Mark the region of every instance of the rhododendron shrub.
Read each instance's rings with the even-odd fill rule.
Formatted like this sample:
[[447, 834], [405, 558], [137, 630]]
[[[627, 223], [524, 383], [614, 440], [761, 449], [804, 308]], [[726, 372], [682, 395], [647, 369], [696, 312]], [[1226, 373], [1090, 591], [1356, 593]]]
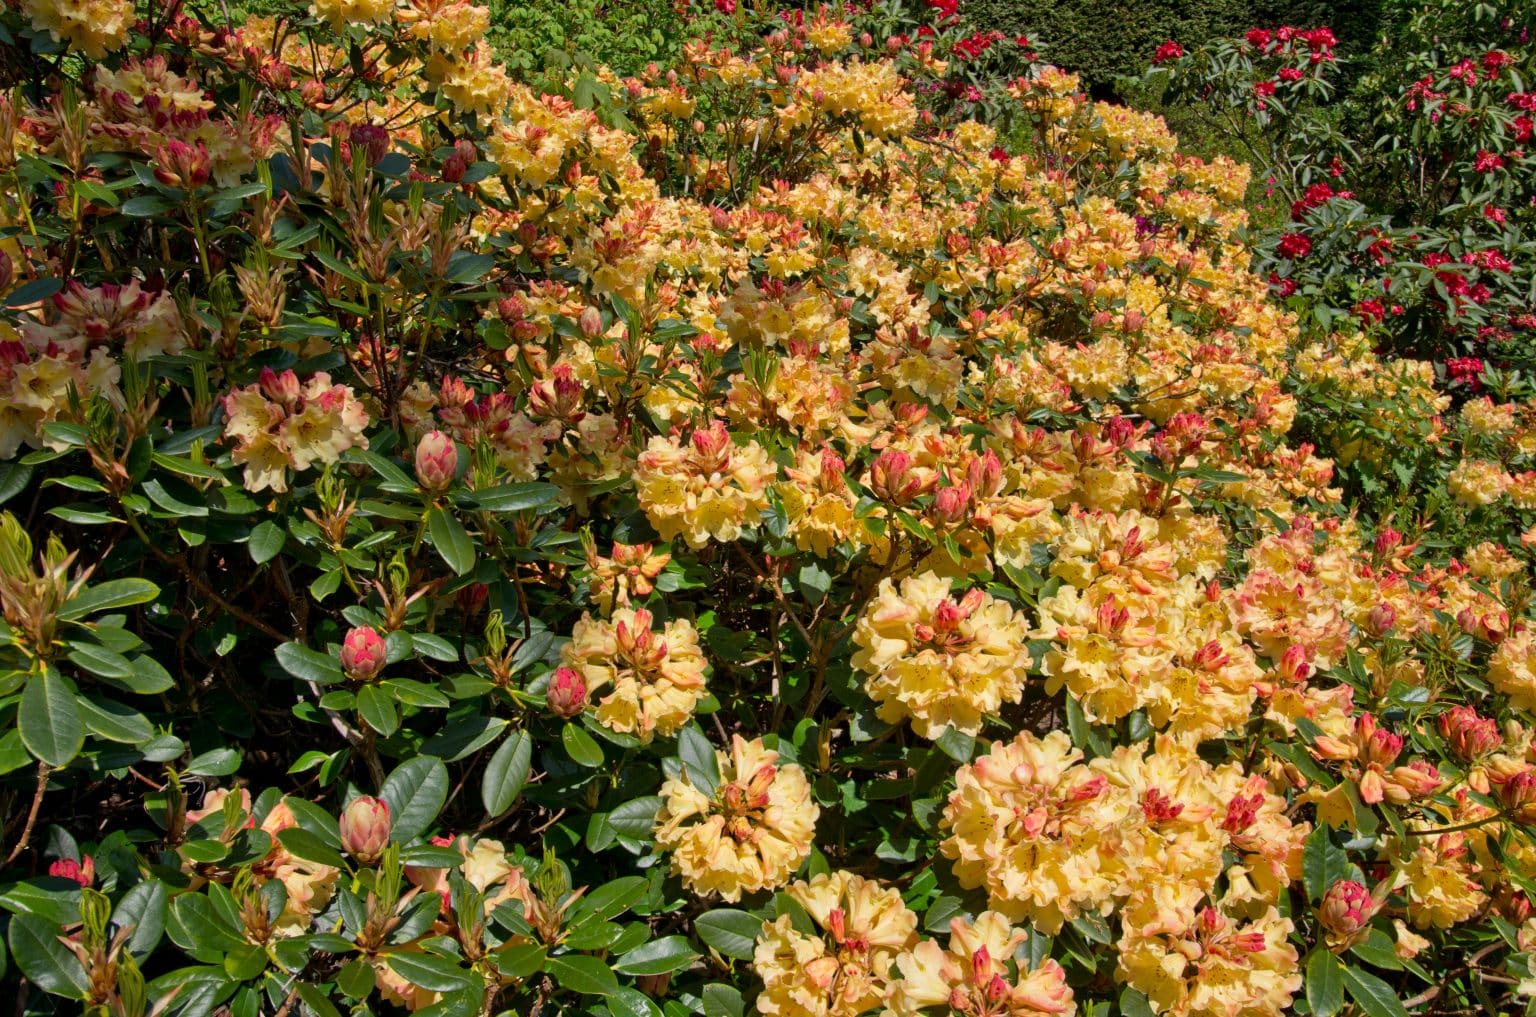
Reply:
[[[535, 88], [510, 76], [483, 44], [488, 12], [464, 0], [326, 0], [234, 26], [165, 7], [111, 13], [30, 0], [0, 16], [21, 87], [0, 101], [0, 613], [0, 908], [7, 984], [19, 1013], [571, 1015], [1244, 1015], [1511, 1011], [1531, 984], [1536, 678], [1529, 572], [1536, 535], [1536, 415], [1513, 381], [1455, 409], [1428, 362], [1379, 360], [1351, 322], [1304, 331], [1247, 248], [1246, 167], [1187, 155], [1158, 116], [1086, 100], [1075, 77], [1043, 66], [994, 85], [1018, 144], [929, 89], [953, 78], [952, 3], [917, 12], [938, 42], [874, 38], [879, 12], [730, 13], [739, 31], [686, 42], [680, 63], [629, 77], [587, 69]], [[1335, 471], [1414, 447], [1426, 458], [1391, 497], [1357, 500]]]
[[1341, 95], [1334, 82], [1341, 56], [1329, 28], [1255, 28], [1239, 38], [1210, 43], [1149, 70], [1149, 83], [1176, 108], [1218, 130], [1253, 158], [1265, 218], [1277, 222], [1260, 241], [1261, 265], [1275, 291], [1327, 331], [1336, 318], [1349, 317], [1389, 349], [1439, 361], [1442, 374], [1461, 388], [1476, 389], [1483, 366], [1529, 367], [1536, 362], [1536, 261], [1533, 126], [1536, 22], [1528, 5], [1516, 2], [1468, 4], [1448, 0], [1404, 8], [1399, 25], [1380, 42], [1368, 73]]

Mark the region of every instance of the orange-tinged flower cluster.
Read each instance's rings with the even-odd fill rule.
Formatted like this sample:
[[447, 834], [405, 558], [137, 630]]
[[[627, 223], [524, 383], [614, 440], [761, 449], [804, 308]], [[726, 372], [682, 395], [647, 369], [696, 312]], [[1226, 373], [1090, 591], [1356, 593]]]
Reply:
[[948, 1012], [983, 1014], [993, 1017], [1047, 1017], [1070, 1014], [1075, 1010], [1072, 990], [1066, 983], [1064, 971], [1056, 961], [1047, 959], [1030, 969], [1014, 960], [1016, 949], [1028, 936], [1023, 930], [1014, 929], [1004, 915], [988, 910], [972, 921], [958, 917], [952, 920], [947, 948], [932, 940], [926, 940], [897, 957], [899, 976], [882, 1017], [919, 1017], [933, 1007], [947, 1008]]
[[690, 891], [702, 896], [715, 895], [732, 902], [743, 895], [783, 885], [811, 852], [819, 811], [802, 768], [794, 763], [778, 763], [778, 753], [765, 748], [761, 739], [747, 740], [735, 735], [729, 753], [717, 752], [719, 779], [712, 795], [687, 773], [666, 781], [661, 788], [663, 803], [656, 825], [656, 844], [669, 854], [671, 867]]
[[711, 427], [696, 429], [685, 443], [657, 435], [638, 458], [634, 487], [641, 506], [663, 540], [682, 536], [691, 548], [701, 548], [710, 541], [733, 542], [757, 523], [759, 515], [768, 506], [767, 489], [774, 472], [764, 448], [752, 441], [737, 445], [720, 421]]
[[1236, 919], [1211, 906], [1196, 907], [1184, 900], [1161, 901], [1126, 916], [1126, 932], [1120, 942], [1119, 975], [1132, 987], [1144, 993], [1157, 1011], [1183, 1017], [1276, 1017], [1287, 1012], [1302, 983], [1297, 950], [1287, 939], [1295, 926], [1272, 907], [1250, 922]]
[[369, 423], [367, 411], [348, 385], [333, 384], [328, 373], [318, 372], [302, 383], [291, 369], [280, 374], [264, 368], [259, 383], [236, 389], [222, 399], [225, 413], [224, 435], [234, 443], [233, 462], [244, 465], [245, 488], [253, 492], [268, 490], [278, 494], [288, 490], [290, 471], [299, 472], [317, 465], [334, 464], [347, 449], [369, 447], [365, 432]]
[[865, 690], [876, 701], [880, 718], [891, 723], [910, 722], [914, 731], [926, 738], [938, 739], [948, 727], [972, 735], [980, 730], [985, 716], [998, 710], [1006, 702], [1018, 702], [1022, 695], [1024, 675], [1030, 663], [1025, 625], [1008, 604], [976, 589], [957, 599], [951, 597], [951, 580], [931, 573], [907, 577], [899, 585], [886, 578], [855, 628], [853, 667], [869, 675]]
[[808, 882], [792, 882], [785, 891], [816, 924], [813, 935], [796, 930], [790, 915], [764, 924], [754, 951], [753, 968], [765, 985], [756, 1002], [759, 1013], [783, 1017], [856, 1017], [881, 1005], [898, 984], [891, 974], [898, 954], [917, 944], [917, 916], [905, 906], [898, 891], [847, 871], [820, 874]]
[[643, 741], [671, 736], [686, 723], [705, 694], [706, 661], [700, 650], [697, 631], [687, 619], [668, 620], [660, 631], [654, 629], [652, 612], [642, 608], [618, 608], [606, 620], [587, 615], [578, 621], [562, 654], [566, 665], [580, 673], [596, 705], [595, 720], [613, 731], [635, 735]]

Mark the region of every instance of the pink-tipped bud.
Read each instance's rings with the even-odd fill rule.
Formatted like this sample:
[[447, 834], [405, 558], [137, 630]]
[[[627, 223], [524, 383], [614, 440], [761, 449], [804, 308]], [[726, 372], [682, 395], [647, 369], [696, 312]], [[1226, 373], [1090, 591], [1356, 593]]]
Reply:
[[1397, 619], [1397, 612], [1394, 606], [1388, 602], [1381, 602], [1372, 608], [1368, 615], [1367, 622], [1368, 629], [1377, 636], [1385, 636], [1395, 627]]
[[601, 312], [595, 307], [587, 306], [581, 313], [578, 319], [578, 325], [583, 335], [589, 339], [595, 339], [602, 335], [604, 328]]
[[1500, 786], [1500, 798], [1513, 819], [1522, 824], [1536, 824], [1536, 770], [1526, 770], [1516, 774]]
[[366, 866], [376, 864], [380, 859], [389, 841], [392, 826], [389, 805], [382, 800], [367, 796], [361, 796], [351, 801], [340, 817], [339, 832], [343, 848], [355, 861]]
[[360, 152], [365, 165], [371, 168], [379, 163], [390, 150], [391, 140], [388, 130], [382, 126], [370, 124], [355, 124], [350, 129], [345, 140], [344, 153], [350, 161], [353, 152]]
[[424, 489], [431, 491], [443, 491], [454, 482], [458, 465], [458, 450], [452, 438], [441, 431], [431, 431], [421, 438], [416, 449], [414, 461], [416, 477]]
[[588, 692], [586, 684], [580, 673], [570, 668], [562, 667], [555, 671], [550, 680], [546, 693], [547, 704], [551, 712], [557, 716], [568, 719], [579, 716], [586, 709], [588, 698]]
[[1360, 745], [1359, 754], [1361, 761], [1367, 764], [1375, 763], [1384, 767], [1392, 765], [1401, 753], [1404, 742], [1402, 737], [1386, 729], [1379, 727], [1374, 716], [1368, 713], [1360, 716], [1357, 721], [1356, 734]]
[[1326, 932], [1329, 945], [1336, 949], [1343, 949], [1361, 940], [1369, 931], [1369, 922], [1379, 909], [1366, 886], [1351, 880], [1341, 880], [1328, 888], [1318, 909], [1318, 919]]
[[899, 505], [907, 504], [922, 491], [923, 484], [915, 472], [911, 455], [903, 451], [889, 450], [881, 454], [870, 467], [869, 485], [874, 494], [882, 500]]
[[947, 487], [939, 490], [935, 496], [933, 507], [933, 517], [939, 524], [957, 525], [968, 520], [970, 514], [971, 490], [969, 484], [963, 483], [957, 486]]
[[1464, 762], [1469, 762], [1494, 751], [1502, 746], [1503, 740], [1496, 721], [1490, 718], [1483, 718], [1474, 708], [1467, 706], [1456, 706], [1438, 718], [1438, 727], [1453, 753]]
[[967, 481], [978, 498], [990, 498], [1001, 492], [1003, 485], [1003, 466], [996, 453], [988, 449], [983, 455], [973, 459], [967, 466]]
[[381, 672], [386, 662], [386, 646], [384, 640], [373, 627], [361, 626], [350, 630], [344, 638], [340, 656], [342, 666], [348, 677], [355, 681], [369, 681]]
[[471, 165], [476, 161], [478, 153], [473, 141], [461, 140], [455, 143], [452, 152], [444, 162], [442, 172], [443, 180], [450, 183], [458, 183], [463, 179]]

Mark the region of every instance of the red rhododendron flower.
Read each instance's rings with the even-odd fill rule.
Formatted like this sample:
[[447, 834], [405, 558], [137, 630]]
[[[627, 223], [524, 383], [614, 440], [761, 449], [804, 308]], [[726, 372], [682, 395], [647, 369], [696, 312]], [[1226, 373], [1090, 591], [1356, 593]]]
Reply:
[[1185, 52], [1180, 44], [1173, 40], [1168, 40], [1159, 46], [1154, 55], [1154, 62], [1160, 64], [1181, 58]]
[[1287, 233], [1281, 237], [1277, 248], [1278, 252], [1282, 257], [1293, 260], [1299, 260], [1310, 254], [1312, 246], [1308, 237], [1299, 233]]
[[1256, 95], [1262, 98], [1272, 97], [1276, 91], [1276, 82], [1268, 80], [1257, 82], [1253, 85], [1253, 90]]
[[1269, 45], [1273, 36], [1269, 30], [1260, 28], [1250, 29], [1246, 34], [1246, 40], [1248, 44], [1258, 49], [1262, 49]]
[[1483, 372], [1484, 368], [1484, 363], [1482, 359], [1477, 357], [1459, 357], [1446, 360], [1446, 368], [1447, 376], [1453, 381], [1476, 381]]
[[1477, 172], [1484, 173], [1492, 172], [1501, 168], [1505, 165], [1505, 160], [1501, 155], [1481, 149], [1477, 154], [1474, 167]]

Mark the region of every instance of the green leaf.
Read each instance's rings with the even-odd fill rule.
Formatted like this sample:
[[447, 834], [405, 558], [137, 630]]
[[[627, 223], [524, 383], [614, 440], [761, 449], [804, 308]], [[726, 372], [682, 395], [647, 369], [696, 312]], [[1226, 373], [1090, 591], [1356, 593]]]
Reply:
[[279, 645], [275, 652], [276, 659], [285, 671], [297, 678], [321, 684], [332, 684], [345, 680], [345, 675], [339, 662], [328, 654], [321, 653], [299, 643], [290, 642]]
[[9, 500], [26, 489], [33, 475], [33, 467], [12, 460], [12, 462], [0, 463], [0, 505]]
[[432, 954], [412, 952], [390, 953], [387, 962], [389, 967], [412, 984], [433, 991], [443, 992], [456, 990], [479, 984], [479, 978], [461, 967], [453, 960]]
[[379, 795], [389, 804], [392, 819], [391, 842], [404, 843], [424, 833], [436, 819], [446, 801], [449, 788], [449, 776], [445, 765], [435, 757], [419, 756], [401, 764], [385, 781]]
[[26, 282], [9, 293], [4, 302], [5, 307], [24, 307], [45, 299], [62, 289], [62, 280], [51, 276]]
[[85, 728], [72, 684], [50, 667], [28, 679], [21, 698], [17, 719], [22, 741], [35, 757], [55, 767], [66, 766], [83, 747]]
[[22, 973], [35, 985], [47, 992], [76, 999], [85, 999], [89, 989], [89, 981], [79, 961], [72, 952], [58, 940], [59, 926], [36, 916], [23, 914], [11, 917], [8, 939], [10, 951]]
[[657, 814], [663, 805], [662, 798], [655, 796], [648, 796], [630, 800], [613, 809], [609, 815], [609, 820], [616, 833], [632, 840], [649, 841], [653, 838]]
[[349, 962], [337, 973], [336, 979], [337, 985], [349, 998], [358, 999], [365, 998], [372, 993], [375, 987], [375, 976], [373, 970], [365, 960], [359, 958]]
[[662, 1011], [658, 1005], [637, 989], [624, 986], [618, 988], [607, 997], [606, 1004], [612, 1017], [662, 1017]]
[[256, 525], [251, 531], [247, 546], [252, 561], [256, 564], [263, 564], [275, 558], [281, 551], [286, 540], [286, 531], [272, 520], [264, 520]]
[[604, 755], [601, 746], [578, 725], [567, 723], [562, 730], [562, 742], [571, 759], [579, 765], [589, 768], [601, 766], [604, 761]]
[[242, 756], [236, 749], [229, 747], [222, 747], [202, 754], [192, 759], [187, 765], [187, 772], [198, 776], [228, 776], [238, 771]]
[[185, 892], [174, 898], [171, 904], [167, 929], [172, 940], [196, 959], [205, 963], [211, 963], [222, 960], [222, 955], [240, 946], [244, 941], [236, 931], [232, 923], [218, 912], [209, 897], [197, 892]]
[[584, 955], [564, 955], [548, 958], [544, 966], [545, 971], [562, 987], [571, 991], [588, 995], [608, 995], [618, 988], [616, 977], [607, 962], [596, 957]]
[[111, 920], [120, 929], [132, 929], [127, 945], [128, 950], [137, 957], [148, 956], [159, 943], [163, 934], [169, 898], [166, 885], [158, 880], [150, 879], [136, 884], [126, 893], [113, 910]]
[[341, 854], [315, 834], [300, 827], [291, 827], [278, 832], [277, 841], [294, 856], [299, 858], [344, 870], [347, 866]]
[[1155, 1017], [1155, 1013], [1146, 995], [1136, 989], [1126, 988], [1121, 994], [1119, 1001], [1119, 1007], [1122, 1017]]
[[621, 973], [632, 975], [654, 975], [674, 972], [689, 965], [700, 956], [691, 946], [687, 938], [680, 936], [667, 936], [645, 943], [622, 955], [614, 961], [613, 968]]
[[679, 758], [683, 764], [689, 781], [708, 796], [713, 796], [719, 784], [718, 759], [715, 748], [696, 724], [690, 724], [679, 731], [678, 750]]
[[744, 1002], [741, 992], [733, 986], [721, 983], [712, 983], [705, 986], [702, 994], [704, 1017], [744, 1017]]
[[532, 750], [532, 737], [524, 730], [516, 730], [508, 737], [491, 757], [482, 776], [481, 789], [482, 801], [489, 816], [498, 818], [509, 810], [526, 783], [531, 768]]
[[1370, 1017], [1408, 1017], [1406, 1010], [1394, 991], [1386, 982], [1374, 975], [1351, 966], [1342, 966], [1342, 979], [1349, 996]]
[[375, 685], [364, 685], [356, 692], [357, 709], [367, 725], [384, 737], [388, 737], [398, 730], [400, 723], [400, 716], [394, 700], [387, 692]]
[[547, 949], [544, 945], [535, 943], [516, 943], [500, 949], [493, 954], [497, 969], [505, 975], [525, 979], [541, 970], [545, 961]]
[[67, 602], [57, 615], [61, 620], [74, 621], [96, 612], [136, 605], [154, 600], [160, 593], [159, 587], [153, 583], [140, 578], [126, 578], [108, 581], [90, 586]]
[[1325, 824], [1320, 824], [1305, 841], [1303, 860], [1304, 884], [1310, 899], [1317, 903], [1334, 883], [1349, 878], [1351, 866], [1344, 850], [1333, 842], [1329, 827]]
[[1314, 1017], [1332, 1017], [1340, 1011], [1344, 1004], [1343, 967], [1337, 957], [1323, 946], [1313, 950], [1306, 963], [1305, 984], [1306, 998]]
[[467, 492], [456, 500], [473, 509], [492, 512], [508, 512], [539, 508], [553, 503], [558, 499], [559, 489], [555, 485], [541, 482], [529, 482], [500, 486]]
[[123, 214], [131, 217], [146, 218], [168, 211], [176, 207], [174, 203], [163, 195], [157, 193], [141, 194], [122, 203], [120, 210]]
[[456, 575], [466, 575], [475, 565], [475, 549], [470, 537], [460, 522], [440, 506], [434, 506], [427, 515], [427, 538]]
[[951, 726], [946, 728], [935, 743], [939, 749], [956, 761], [962, 763], [969, 763], [975, 747], [975, 735], [966, 734]]
[[694, 921], [694, 931], [704, 943], [712, 947], [723, 956], [739, 959], [750, 959], [754, 953], [757, 938], [764, 924], [762, 920], [746, 912], [733, 909], [715, 909], [701, 915]]
[[149, 740], [154, 734], [153, 727], [144, 715], [123, 704], [98, 696], [82, 696], [75, 700], [86, 728], [97, 737], [124, 744], [136, 745]]

